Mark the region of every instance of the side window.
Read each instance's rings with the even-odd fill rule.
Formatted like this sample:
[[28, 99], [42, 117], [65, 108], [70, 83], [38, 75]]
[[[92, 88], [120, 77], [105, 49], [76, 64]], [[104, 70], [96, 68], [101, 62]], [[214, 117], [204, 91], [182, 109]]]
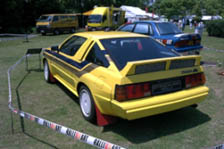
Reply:
[[58, 16], [54, 16], [53, 18], [53, 22], [55, 22], [59, 20], [59, 17]]
[[68, 55], [72, 56], [76, 55], [75, 54], [81, 46], [86, 40], [86, 38], [75, 36], [74, 36], [65, 43], [61, 46], [60, 51], [61, 52], [62, 52]]
[[90, 62], [91, 62], [97, 65], [107, 67], [109, 66], [109, 63], [105, 57], [103, 53], [100, 49], [98, 45], [97, 46], [96, 42], [88, 54], [86, 58], [87, 61]]
[[69, 17], [73, 20], [76, 20], [76, 16], [71, 16]]
[[131, 32], [133, 30], [134, 26], [134, 24], [129, 24], [127, 25], [126, 25], [119, 30], [124, 31]]
[[68, 17], [66, 16], [61, 16], [61, 20], [65, 21]]
[[135, 33], [146, 34], [148, 35], [149, 33], [149, 25], [147, 24], [143, 24], [139, 23], [137, 24], [136, 25], [136, 26], [134, 30]]
[[149, 35], [153, 35], [154, 34], [153, 29], [151, 24], [149, 24]]

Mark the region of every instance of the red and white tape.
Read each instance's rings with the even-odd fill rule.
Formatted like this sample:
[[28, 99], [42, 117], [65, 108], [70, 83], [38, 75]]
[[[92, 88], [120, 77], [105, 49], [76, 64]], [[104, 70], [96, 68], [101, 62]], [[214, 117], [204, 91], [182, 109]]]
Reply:
[[124, 149], [123, 147], [116, 145], [106, 141], [100, 139], [89, 135], [72, 129], [58, 124], [42, 118], [36, 116], [26, 112], [19, 110], [15, 109], [12, 105], [12, 99], [11, 84], [10, 73], [18, 64], [22, 62], [22, 60], [32, 55], [25, 55], [20, 59], [12, 66], [9, 68], [7, 73], [8, 75], [8, 80], [9, 98], [8, 105], [10, 110], [14, 113], [20, 115], [18, 116], [23, 117], [37, 123], [38, 124], [50, 128], [55, 131], [73, 138], [73, 139], [78, 140], [84, 143], [94, 146], [98, 148], [105, 149]]

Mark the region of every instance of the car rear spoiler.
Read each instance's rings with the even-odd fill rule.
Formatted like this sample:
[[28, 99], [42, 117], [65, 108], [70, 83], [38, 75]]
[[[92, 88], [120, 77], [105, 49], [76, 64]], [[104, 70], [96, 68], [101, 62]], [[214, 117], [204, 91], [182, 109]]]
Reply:
[[169, 70], [187, 68], [197, 66], [201, 65], [200, 64], [200, 62], [201, 56], [195, 55], [191, 56], [184, 56], [168, 58], [162, 58], [158, 59], [146, 60], [140, 61], [128, 62], [126, 66], [121, 70], [121, 74], [124, 76], [136, 75], [139, 74], [152, 72], [165, 71]]

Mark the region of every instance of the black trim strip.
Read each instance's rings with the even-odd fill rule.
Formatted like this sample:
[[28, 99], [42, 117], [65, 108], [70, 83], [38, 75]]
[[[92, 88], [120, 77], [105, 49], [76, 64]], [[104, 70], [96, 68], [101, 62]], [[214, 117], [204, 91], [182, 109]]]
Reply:
[[[56, 58], [52, 56], [54, 55], [49, 54], [50, 53], [45, 51], [46, 53], [44, 53], [43, 54], [46, 58], [56, 63], [62, 67], [73, 73], [78, 77], [81, 77], [83, 74], [91, 72], [92, 70], [98, 67], [97, 65], [93, 64], [89, 65], [84, 69], [81, 71], [80, 69], [80, 71], [75, 69], [74, 67], [73, 69], [73, 66], [76, 67], [73, 65], [69, 65], [68, 63], [61, 62], [58, 57]], [[48, 53], [47, 55], [46, 52], [47, 53]]]
[[53, 51], [47, 50], [43, 51], [46, 52], [47, 52], [47, 53], [52, 55], [62, 60], [75, 67], [79, 69], [81, 69], [89, 63], [88, 61], [84, 61], [80, 63], [76, 62], [73, 60], [68, 58]]

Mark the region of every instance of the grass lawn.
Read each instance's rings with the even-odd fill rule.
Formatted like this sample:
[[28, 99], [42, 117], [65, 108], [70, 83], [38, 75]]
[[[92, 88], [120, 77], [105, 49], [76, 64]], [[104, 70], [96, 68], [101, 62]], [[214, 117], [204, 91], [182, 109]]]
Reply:
[[[12, 73], [13, 105], [18, 108], [18, 101], [20, 101], [22, 110], [57, 123], [108, 141], [127, 148], [209, 148], [224, 143], [224, 119], [223, 115], [224, 111], [224, 76], [217, 75], [217, 71], [224, 70], [224, 53], [211, 50], [203, 50], [201, 54], [204, 61], [218, 62], [223, 64], [219, 67], [204, 67], [205, 72], [207, 79], [207, 85], [210, 89], [209, 95], [205, 101], [199, 104], [197, 109], [189, 107], [176, 111], [132, 121], [119, 120], [116, 124], [104, 127], [99, 127], [85, 121], [81, 114], [77, 98], [60, 84], [47, 84], [44, 80], [42, 71], [32, 71], [28, 73], [24, 70], [25, 66], [24, 62], [17, 67]], [[42, 148], [94, 148], [90, 146], [77, 141], [25, 119], [24, 122], [25, 133], [22, 132], [20, 119], [17, 115], [13, 114], [14, 135], [12, 134], [11, 123], [11, 116], [7, 106], [8, 100], [7, 69], [23, 56], [28, 48], [32, 48], [47, 47], [58, 44], [66, 38], [68, 34], [56, 36], [40, 36], [33, 38], [27, 43], [22, 39], [0, 42], [0, 60], [1, 64], [0, 71], [0, 111], [0, 148], [14, 149], [15, 148], [27, 148], [31, 149]], [[208, 37], [205, 31], [202, 39], [203, 45], [210, 48], [214, 48], [224, 50], [224, 39], [212, 37]], [[38, 67], [37, 57], [32, 57], [30, 68]]]

